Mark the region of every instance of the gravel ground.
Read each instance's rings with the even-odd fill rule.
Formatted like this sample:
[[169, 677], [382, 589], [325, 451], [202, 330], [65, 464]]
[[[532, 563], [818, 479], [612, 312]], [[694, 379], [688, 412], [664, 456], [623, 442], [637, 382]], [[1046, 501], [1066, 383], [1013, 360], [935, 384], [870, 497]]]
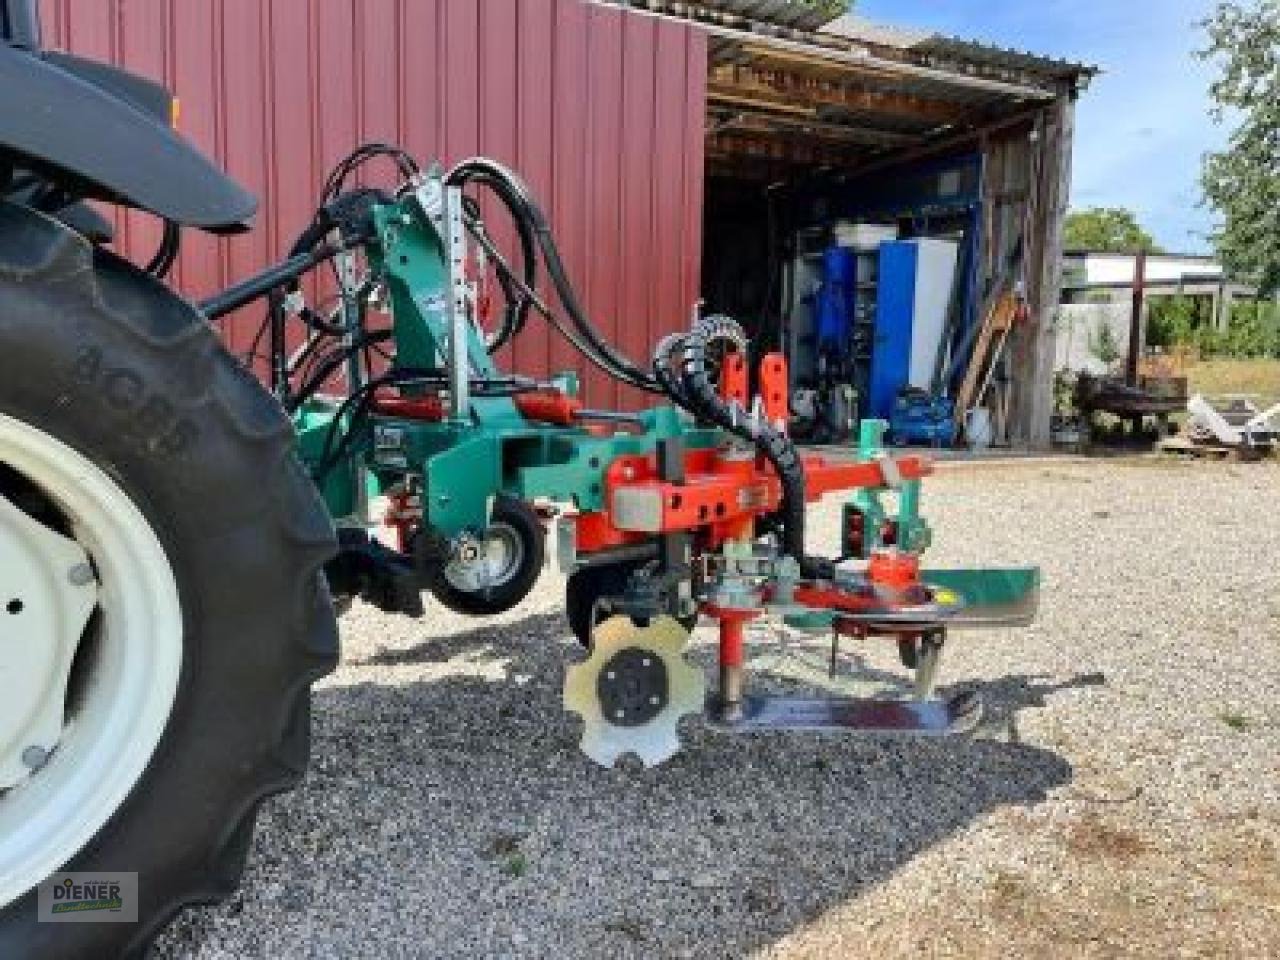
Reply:
[[[925, 505], [936, 531], [935, 563], [1041, 563], [1046, 581], [1040, 620], [1029, 630], [959, 635], [949, 648], [944, 680], [983, 688], [989, 718], [978, 738], [915, 742], [783, 734], [753, 737], [713, 735], [691, 722], [685, 752], [658, 769], [597, 769], [576, 751], [577, 721], [559, 710], [562, 666], [578, 656], [560, 612], [563, 585], [550, 573], [523, 607], [484, 625], [432, 609], [422, 623], [391, 618], [359, 606], [343, 620], [344, 662], [316, 691], [314, 767], [303, 789], [264, 808], [241, 894], [218, 908], [188, 912], [159, 943], [163, 957], [553, 957], [1150, 956], [1280, 957], [1280, 484], [1280, 466], [1135, 461], [948, 470], [927, 484]], [[816, 646], [785, 657], [766, 644], [760, 656], [775, 685], [794, 685], [823, 655]], [[815, 533], [833, 538], [838, 506], [833, 501], [816, 510]], [[894, 663], [879, 650], [858, 664], [882, 677]], [[697, 633], [697, 657], [707, 662], [711, 633]]]

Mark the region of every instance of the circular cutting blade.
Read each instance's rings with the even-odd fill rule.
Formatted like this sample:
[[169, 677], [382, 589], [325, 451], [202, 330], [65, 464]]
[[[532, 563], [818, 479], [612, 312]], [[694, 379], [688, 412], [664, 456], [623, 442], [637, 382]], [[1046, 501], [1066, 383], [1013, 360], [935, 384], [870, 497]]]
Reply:
[[705, 683], [702, 672], [683, 659], [690, 634], [670, 616], [658, 617], [642, 628], [626, 616], [615, 616], [599, 624], [593, 632], [591, 654], [586, 660], [567, 668], [563, 698], [565, 709], [579, 714], [584, 722], [581, 749], [589, 757], [603, 766], [613, 766], [621, 756], [633, 752], [646, 766], [654, 766], [673, 756], [680, 748], [677, 726], [682, 716], [704, 711]]

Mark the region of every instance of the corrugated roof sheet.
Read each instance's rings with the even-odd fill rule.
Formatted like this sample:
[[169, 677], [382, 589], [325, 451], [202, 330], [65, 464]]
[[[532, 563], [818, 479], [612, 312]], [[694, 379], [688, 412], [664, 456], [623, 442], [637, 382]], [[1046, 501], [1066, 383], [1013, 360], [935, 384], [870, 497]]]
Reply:
[[665, 13], [696, 21], [701, 19], [741, 23], [752, 22], [797, 30], [815, 31], [832, 21], [836, 15], [809, 4], [792, 0], [603, 0], [614, 4]]
[[717, 10], [747, 19], [803, 30], [817, 30], [834, 19], [833, 15], [812, 5], [791, 0], [699, 0], [698, 5]]
[[1010, 49], [955, 37], [936, 35], [914, 45], [910, 49], [938, 58], [961, 60], [971, 63], [1054, 76], [1093, 75], [1100, 71], [1097, 66]]
[[854, 14], [847, 14], [830, 21], [820, 28], [819, 32], [865, 43], [893, 47], [939, 60], [960, 61], [968, 65], [1037, 74], [1055, 78], [1079, 75], [1094, 75], [1099, 68], [1086, 64], [1002, 47], [975, 40], [875, 22]]

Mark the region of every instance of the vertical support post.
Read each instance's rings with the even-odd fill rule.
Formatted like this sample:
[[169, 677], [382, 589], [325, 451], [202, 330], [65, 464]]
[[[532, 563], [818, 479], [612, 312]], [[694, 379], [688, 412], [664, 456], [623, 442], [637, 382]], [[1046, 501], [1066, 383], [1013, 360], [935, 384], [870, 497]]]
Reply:
[[728, 612], [719, 619], [719, 678], [718, 703], [721, 720], [728, 722], [740, 719], [745, 689], [744, 673], [745, 653], [745, 617]]
[[285, 311], [282, 294], [277, 290], [268, 294], [268, 311], [270, 338], [270, 390], [283, 403], [288, 400], [288, 350], [285, 327]]
[[467, 420], [470, 412], [469, 381], [470, 377], [470, 361], [468, 345], [470, 319], [468, 313], [469, 295], [466, 276], [466, 237], [463, 219], [462, 192], [460, 187], [446, 186], [444, 192], [443, 238], [446, 246], [445, 259], [448, 282], [446, 305], [449, 334], [448, 367], [450, 399], [449, 417], [457, 422]]
[[907, 480], [900, 486], [898, 498], [898, 523], [900, 529], [914, 528], [919, 519], [920, 491], [921, 485], [919, 480]]
[[[335, 263], [339, 286], [340, 308], [344, 329], [344, 345], [351, 348], [362, 333], [356, 260], [354, 252], [347, 250], [336, 256]], [[353, 459], [351, 468], [353, 489], [353, 514], [361, 523], [368, 523], [370, 516], [370, 502], [367, 473], [360, 461]], [[354, 394], [364, 386], [369, 372], [364, 367], [361, 351], [352, 349], [349, 355], [346, 372], [349, 390]]]
[[874, 458], [882, 452], [884, 435], [887, 429], [887, 425], [885, 421], [877, 419], [863, 419], [860, 424], [858, 455], [860, 460], [868, 461]]
[[1027, 264], [1030, 315], [1028, 367], [1025, 372], [1019, 369], [1011, 416], [1013, 422], [1012, 439], [1024, 441], [1032, 447], [1048, 447], [1053, 406], [1053, 386], [1056, 319], [1060, 310], [1062, 277], [1063, 227], [1069, 206], [1072, 148], [1074, 133], [1075, 91], [1065, 90], [1047, 111], [1040, 131], [1043, 142], [1036, 186], [1037, 208], [1034, 230], [1036, 235]]
[[1142, 349], [1143, 337], [1143, 324], [1142, 319], [1145, 296], [1146, 251], [1141, 249], [1136, 252], [1134, 271], [1129, 338], [1125, 371], [1126, 385], [1136, 388], [1138, 380], [1138, 370]]
[[[658, 580], [665, 585], [660, 594], [665, 600], [671, 614], [675, 616], [683, 616], [695, 611], [691, 579], [692, 573], [690, 566], [692, 553], [690, 535], [686, 533], [666, 532], [658, 535]], [[658, 440], [656, 448], [659, 478], [666, 483], [683, 484], [685, 480], [684, 444], [680, 437], [666, 437]]]

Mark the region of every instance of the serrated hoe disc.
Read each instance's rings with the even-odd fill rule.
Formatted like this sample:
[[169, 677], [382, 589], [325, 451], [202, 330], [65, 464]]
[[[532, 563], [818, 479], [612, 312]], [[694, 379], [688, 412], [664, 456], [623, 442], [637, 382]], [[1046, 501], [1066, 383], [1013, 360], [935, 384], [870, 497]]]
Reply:
[[702, 672], [684, 660], [689, 634], [676, 620], [667, 616], [656, 618], [646, 627], [637, 626], [628, 616], [615, 616], [598, 625], [593, 632], [591, 654], [586, 660], [567, 669], [563, 695], [564, 709], [581, 715], [584, 725], [580, 747], [589, 758], [609, 768], [624, 754], [633, 753], [647, 766], [654, 766], [673, 756], [680, 748], [677, 725], [683, 715], [704, 711], [705, 683]]

